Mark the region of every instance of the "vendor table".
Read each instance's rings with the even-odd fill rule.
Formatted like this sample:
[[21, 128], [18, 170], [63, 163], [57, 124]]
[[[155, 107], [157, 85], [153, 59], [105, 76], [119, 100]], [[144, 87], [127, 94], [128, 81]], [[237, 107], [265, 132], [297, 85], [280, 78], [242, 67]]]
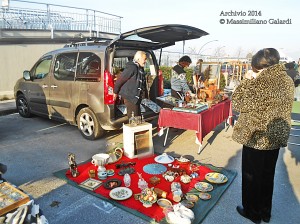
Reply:
[[184, 112], [174, 111], [170, 109], [161, 109], [159, 114], [158, 125], [159, 129], [164, 130], [162, 129], [167, 128], [167, 131], [164, 142], [164, 146], [165, 146], [168, 133], [170, 127], [187, 130], [196, 130], [196, 142], [199, 146], [198, 153], [200, 153], [202, 149], [202, 142], [204, 137], [210, 132], [218, 125], [224, 121], [226, 126], [226, 120], [229, 120], [232, 116], [231, 100], [227, 99], [227, 100], [221, 102], [213, 106], [207, 110], [201, 112], [197, 114]]

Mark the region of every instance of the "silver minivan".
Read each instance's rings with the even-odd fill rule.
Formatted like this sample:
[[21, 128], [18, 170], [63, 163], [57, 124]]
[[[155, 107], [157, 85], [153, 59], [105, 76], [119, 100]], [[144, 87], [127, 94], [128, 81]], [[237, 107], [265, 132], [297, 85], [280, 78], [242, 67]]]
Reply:
[[[172, 25], [161, 25], [142, 28], [121, 34], [118, 38], [111, 40], [101, 39], [68, 44], [63, 48], [52, 51], [42, 56], [33, 66], [30, 71], [23, 71], [23, 78], [19, 79], [14, 88], [17, 109], [20, 115], [27, 118], [33, 114], [47, 117], [51, 119], [61, 120], [77, 126], [84, 138], [91, 140], [98, 138], [103, 135], [106, 130], [116, 130], [121, 128], [123, 123], [127, 123], [128, 117], [120, 110], [122, 102], [120, 99], [116, 103], [113, 98], [113, 90], [115, 77], [115, 73], [125, 67], [126, 63], [131, 60], [138, 49], [147, 52], [147, 62], [145, 68], [148, 84], [147, 82], [148, 89], [144, 97], [156, 103], [156, 97], [163, 95], [163, 77], [159, 69], [159, 64], [153, 50], [161, 49], [175, 44], [175, 42], [180, 41], [199, 38], [209, 33], [194, 27], [183, 25]], [[146, 106], [143, 115], [146, 120], [155, 118], [158, 115]]]

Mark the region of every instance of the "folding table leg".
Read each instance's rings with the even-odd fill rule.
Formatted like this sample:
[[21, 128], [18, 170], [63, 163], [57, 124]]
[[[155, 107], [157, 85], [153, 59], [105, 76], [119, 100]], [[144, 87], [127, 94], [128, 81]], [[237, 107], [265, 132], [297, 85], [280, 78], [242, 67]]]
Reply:
[[169, 130], [169, 128], [168, 126], [166, 133], [163, 146], [167, 145], [166, 144], [166, 142]]
[[198, 154], [200, 154], [203, 148], [202, 142], [201, 144], [200, 142], [198, 150]]

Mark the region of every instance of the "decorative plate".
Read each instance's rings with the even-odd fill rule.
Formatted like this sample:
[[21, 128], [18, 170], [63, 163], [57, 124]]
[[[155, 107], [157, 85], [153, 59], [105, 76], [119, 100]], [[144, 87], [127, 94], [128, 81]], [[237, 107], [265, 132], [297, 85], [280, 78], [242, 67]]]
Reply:
[[190, 201], [186, 200], [182, 200], [180, 203], [185, 206], [185, 207], [190, 209], [190, 208], [194, 207], [194, 203]]
[[125, 200], [131, 197], [133, 193], [132, 190], [126, 187], [119, 187], [112, 189], [109, 194], [110, 197], [115, 200]]
[[112, 189], [118, 187], [120, 187], [122, 183], [122, 181], [118, 179], [111, 179], [107, 181], [106, 181], [103, 186], [104, 186], [104, 188], [108, 189]]
[[202, 192], [208, 192], [213, 190], [213, 186], [209, 183], [203, 182], [197, 182], [194, 187], [199, 191]]
[[162, 208], [165, 209], [163, 208], [167, 208], [172, 207], [172, 202], [170, 200], [163, 198], [161, 198], [157, 200], [157, 204]]
[[167, 153], [163, 153], [163, 154], [157, 156], [153, 159], [158, 163], [165, 164], [172, 163], [174, 160], [175, 159], [171, 156], [167, 155]]
[[154, 164], [148, 164], [143, 167], [143, 170], [145, 173], [154, 175], [161, 174], [167, 171], [167, 169], [164, 165], [156, 163], [152, 163]]
[[215, 172], [211, 172], [213, 173], [208, 173], [205, 175], [205, 179], [208, 181], [212, 183], [219, 184], [226, 183], [228, 180], [228, 178], [223, 174]]
[[194, 203], [198, 201], [198, 196], [193, 194], [188, 194], [187, 196], [186, 194], [186, 199], [189, 201], [194, 202]]
[[203, 192], [199, 193], [199, 198], [203, 200], [209, 200], [211, 197], [212, 196], [208, 193], [201, 193]]

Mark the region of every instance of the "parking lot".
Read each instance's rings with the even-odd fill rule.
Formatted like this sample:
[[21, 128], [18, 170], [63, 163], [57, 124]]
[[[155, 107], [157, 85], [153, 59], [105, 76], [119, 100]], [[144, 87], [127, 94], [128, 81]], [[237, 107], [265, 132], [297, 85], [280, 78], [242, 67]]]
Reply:
[[[76, 127], [37, 117], [25, 119], [16, 114], [0, 116], [1, 131], [0, 136], [0, 162], [8, 165], [8, 170], [4, 177], [10, 182], [18, 186], [33, 197], [40, 207], [50, 223], [70, 223], [74, 224], [89, 223], [131, 223], [148, 223], [143, 220], [113, 206], [109, 203], [94, 197], [80, 190], [53, 176], [54, 172], [68, 167], [67, 156], [69, 152], [75, 153], [77, 164], [89, 160], [94, 154], [105, 151], [106, 142], [123, 142], [122, 130], [108, 133], [103, 138], [96, 141], [90, 141], [83, 139]], [[163, 137], [157, 137], [156, 121], [153, 121], [153, 138], [155, 153], [167, 152], [174, 156], [187, 155], [203, 163], [207, 163], [239, 171], [238, 175], [232, 184], [221, 198], [217, 204], [207, 216], [203, 223], [251, 223], [238, 215], [235, 209], [236, 205], [241, 204], [241, 177], [240, 173], [241, 151], [241, 146], [231, 140], [232, 128], [224, 129], [224, 124], [220, 125], [204, 139], [204, 149], [200, 155], [196, 154], [198, 147], [195, 143], [195, 132], [170, 129], [169, 136], [166, 147], [163, 147]], [[299, 167], [300, 155], [299, 146], [289, 145], [289, 147], [281, 150], [277, 165], [273, 203], [273, 215], [270, 223], [295, 223], [299, 222], [300, 206], [300, 178]]]

